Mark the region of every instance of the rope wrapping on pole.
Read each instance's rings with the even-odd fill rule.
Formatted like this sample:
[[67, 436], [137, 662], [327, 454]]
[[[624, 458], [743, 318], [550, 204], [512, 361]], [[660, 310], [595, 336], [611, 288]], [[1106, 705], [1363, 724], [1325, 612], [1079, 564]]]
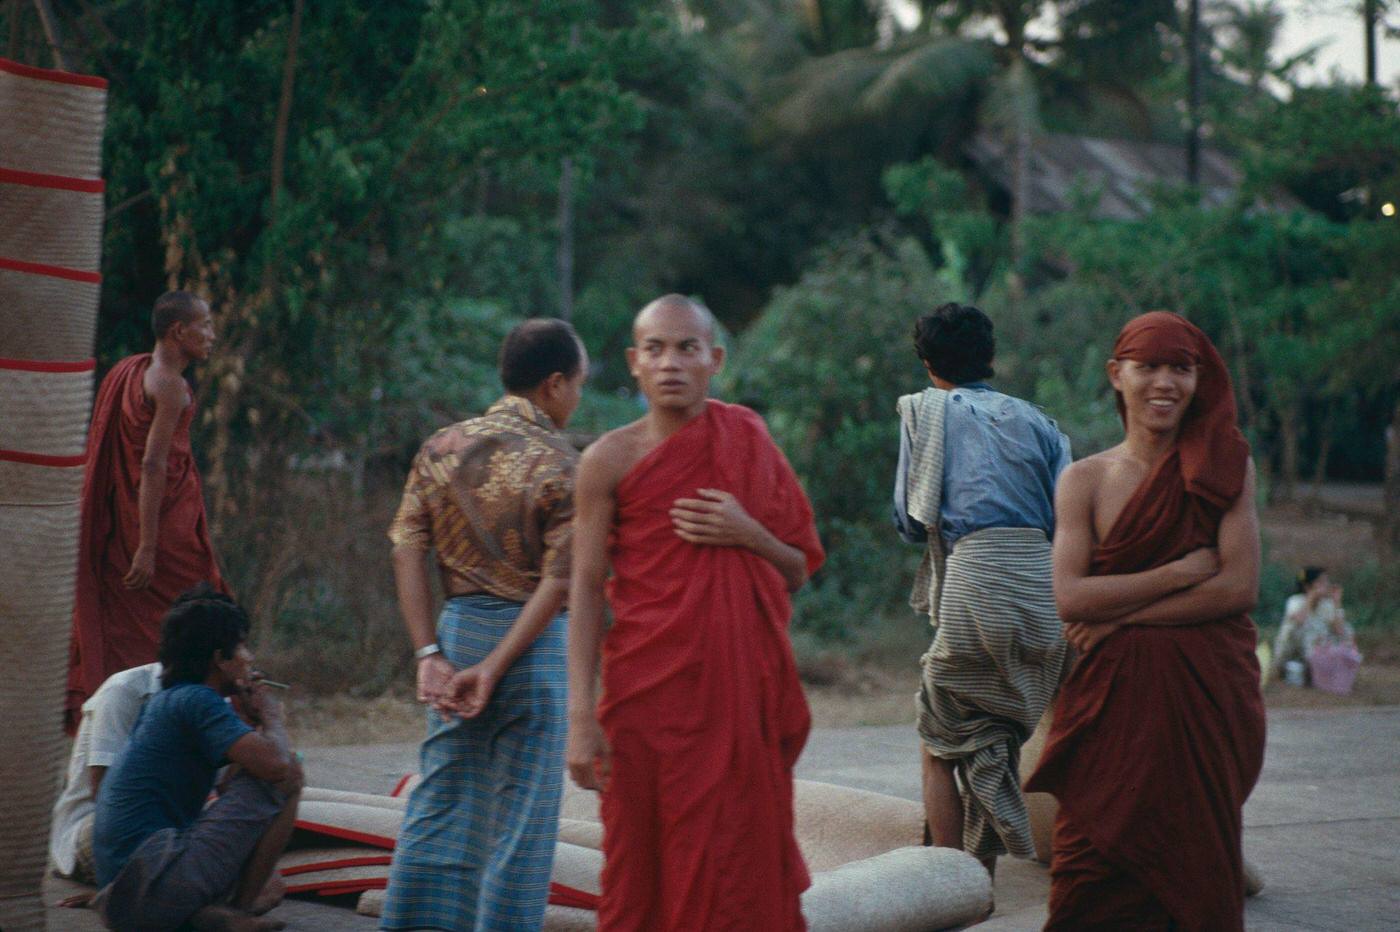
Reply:
[[99, 172], [107, 87], [103, 79], [0, 61], [0, 229], [0, 555], [0, 748], [0, 784], [7, 823], [0, 835], [0, 927], [8, 932], [46, 928], [41, 894], [51, 813], [68, 744], [62, 726], [75, 583], [83, 465], [95, 365], [92, 355], [99, 290], [104, 187]]

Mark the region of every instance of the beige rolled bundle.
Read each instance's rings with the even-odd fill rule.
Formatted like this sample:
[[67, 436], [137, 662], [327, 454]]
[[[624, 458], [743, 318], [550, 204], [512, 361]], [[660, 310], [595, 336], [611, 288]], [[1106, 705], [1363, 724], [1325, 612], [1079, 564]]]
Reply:
[[98, 176], [106, 97], [105, 80], [35, 68], [0, 59], [0, 258], [0, 556], [0, 747], [0, 783], [7, 828], [0, 836], [0, 927], [9, 932], [45, 928], [40, 892], [46, 862], [50, 814], [67, 745], [61, 724], [75, 587], [83, 456], [93, 381], [92, 356], [103, 216], [103, 184]]
[[802, 910], [810, 932], [932, 932], [976, 922], [988, 914], [993, 905], [991, 879], [980, 863], [967, 853], [952, 848], [902, 847], [813, 875], [813, 886], [802, 896]]
[[35, 68], [0, 58], [0, 113], [5, 114], [7, 126], [0, 138], [0, 166], [23, 171], [48, 173], [81, 178], [95, 178], [101, 175], [101, 146], [105, 116], [106, 82], [100, 79]]
[[0, 358], [22, 358], [47, 361], [82, 359], [91, 354], [100, 293], [100, 276], [94, 273], [23, 263], [0, 257], [0, 342]]
[[921, 845], [924, 814], [921, 803], [877, 793], [813, 781], [799, 780], [795, 782], [794, 808], [798, 841], [809, 870], [816, 873], [897, 848]]
[[[0, 257], [95, 273], [99, 268], [101, 243], [100, 234], [104, 207], [102, 182], [62, 178], [18, 172], [0, 167]], [[86, 231], [78, 236], [74, 231]]]

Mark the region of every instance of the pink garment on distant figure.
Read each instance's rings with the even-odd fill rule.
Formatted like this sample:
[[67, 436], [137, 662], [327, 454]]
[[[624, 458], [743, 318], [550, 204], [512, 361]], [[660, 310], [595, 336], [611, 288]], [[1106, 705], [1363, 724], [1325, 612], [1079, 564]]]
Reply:
[[1337, 695], [1350, 694], [1363, 657], [1354, 645], [1321, 643], [1309, 655], [1308, 661], [1313, 687]]

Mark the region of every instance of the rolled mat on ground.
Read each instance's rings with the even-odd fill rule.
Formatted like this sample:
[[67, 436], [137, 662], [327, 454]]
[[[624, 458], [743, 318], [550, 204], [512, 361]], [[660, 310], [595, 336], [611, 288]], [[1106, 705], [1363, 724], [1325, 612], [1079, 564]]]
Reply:
[[[992, 907], [990, 878], [975, 858], [954, 849], [920, 847], [923, 813], [920, 803], [874, 793], [808, 781], [796, 781], [795, 810], [798, 840], [814, 880], [802, 899], [803, 913], [812, 932], [919, 932], [953, 927], [981, 919]], [[544, 928], [552, 932], [595, 929], [595, 914], [577, 906], [600, 893], [601, 859], [597, 796], [568, 785], [563, 798], [560, 837], [556, 849], [551, 897]], [[358, 821], [368, 807], [362, 794], [342, 794], [344, 810], [317, 808], [316, 814], [322, 825], [343, 813], [345, 824], [333, 826], [343, 838], [352, 833], [368, 836], [383, 831], [384, 822]], [[382, 890], [366, 888], [357, 908], [362, 914], [377, 916], [384, 900]], [[379, 797], [383, 813], [392, 811], [392, 797]], [[320, 791], [307, 791], [313, 804], [323, 801]], [[413, 785], [410, 779], [395, 792], [405, 792]]]
[[40, 891], [46, 861], [50, 814], [67, 746], [61, 726], [63, 675], [69, 648], [82, 474], [81, 458], [92, 389], [92, 357], [103, 211], [100, 159], [107, 89], [104, 79], [36, 68], [0, 58], [0, 252], [0, 422], [0, 707], [1, 783], [7, 831], [0, 833], [0, 928], [10, 931], [45, 928]]
[[[327, 896], [383, 890], [387, 884], [392, 855], [412, 783], [404, 779], [395, 790], [396, 797], [307, 787], [303, 792], [292, 840], [277, 865], [290, 893], [314, 893]], [[596, 908], [596, 875], [587, 862], [581, 866], [555, 866], [549, 902], [567, 907]], [[575, 886], [573, 881], [584, 881], [584, 886]]]

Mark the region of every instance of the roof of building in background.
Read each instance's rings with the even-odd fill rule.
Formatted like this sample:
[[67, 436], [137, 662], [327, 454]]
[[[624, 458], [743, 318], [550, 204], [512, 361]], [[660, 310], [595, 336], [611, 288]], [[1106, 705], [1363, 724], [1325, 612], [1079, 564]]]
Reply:
[[[1086, 202], [1093, 205], [1092, 214], [1100, 218], [1133, 219], [1144, 216], [1150, 209], [1153, 189], [1185, 183], [1186, 161], [1185, 145], [1057, 134], [1038, 134], [1032, 149], [1029, 212], [1042, 214], [1066, 211]], [[1202, 146], [1200, 154], [1200, 183], [1204, 206], [1219, 206], [1229, 201], [1242, 182], [1242, 174], [1231, 158], [1208, 146]], [[1009, 192], [1012, 188], [1012, 154], [1008, 143], [995, 135], [979, 132], [965, 148], [969, 157], [989, 179]]]

